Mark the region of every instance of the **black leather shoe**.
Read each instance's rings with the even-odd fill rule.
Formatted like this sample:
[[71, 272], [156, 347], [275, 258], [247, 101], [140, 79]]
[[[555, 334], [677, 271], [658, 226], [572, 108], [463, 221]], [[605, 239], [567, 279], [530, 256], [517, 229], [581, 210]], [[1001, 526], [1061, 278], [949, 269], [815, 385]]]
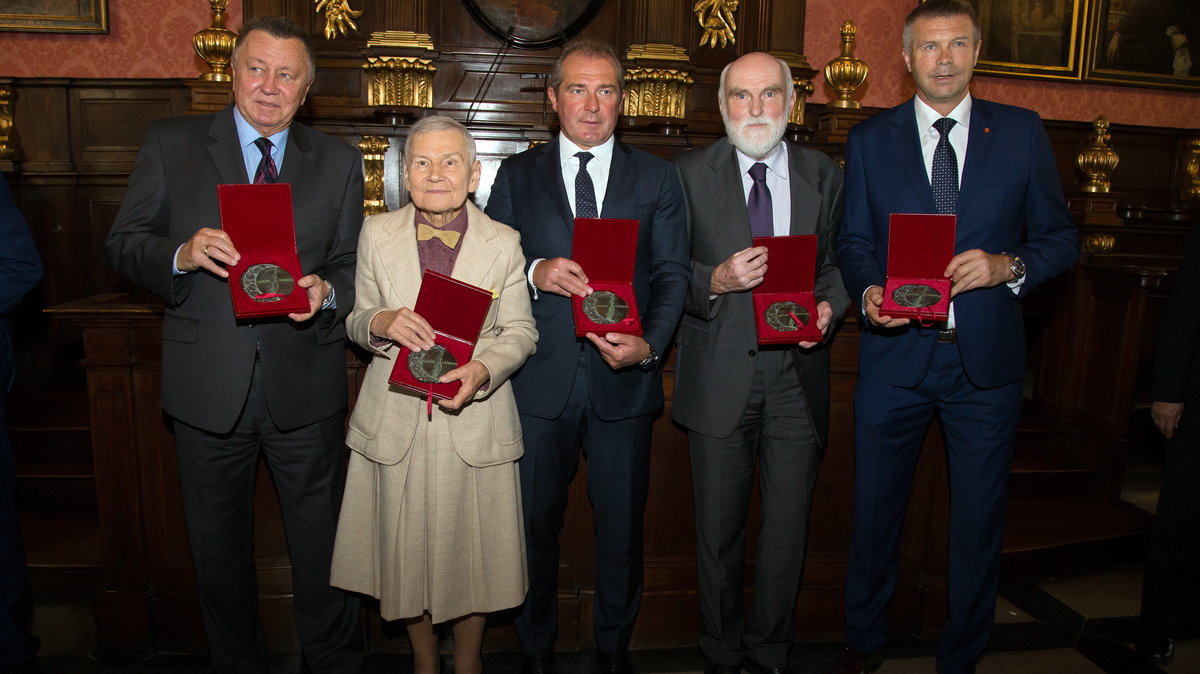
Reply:
[[546, 653], [528, 654], [524, 654], [524, 660], [522, 670], [522, 674], [551, 674], [553, 661], [553, 653], [547, 652]]
[[739, 666], [706, 662], [704, 672], [706, 674], [740, 674], [741, 670]]
[[601, 674], [632, 674], [633, 671], [629, 659], [627, 650], [620, 650], [612, 653], [601, 650], [597, 651], [597, 664]]
[[1162, 666], [1166, 666], [1171, 664], [1174, 656], [1173, 641], [1170, 637], [1139, 642], [1136, 646], [1136, 651], [1138, 655], [1147, 661], [1155, 665]]
[[866, 653], [847, 647], [842, 659], [836, 664], [830, 674], [868, 674], [879, 669], [883, 659], [881, 653]]

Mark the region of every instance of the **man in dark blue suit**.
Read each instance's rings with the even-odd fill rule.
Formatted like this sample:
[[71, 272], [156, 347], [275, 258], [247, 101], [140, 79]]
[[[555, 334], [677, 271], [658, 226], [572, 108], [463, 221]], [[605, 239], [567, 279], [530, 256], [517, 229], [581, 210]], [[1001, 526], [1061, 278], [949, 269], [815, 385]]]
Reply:
[[[616, 141], [613, 134], [623, 99], [623, 69], [611, 46], [583, 39], [565, 46], [551, 74], [547, 95], [559, 118], [562, 133], [550, 142], [506, 159], [501, 165], [486, 208], [487, 215], [521, 232], [539, 340], [536, 353], [512, 379], [526, 447], [520, 466], [530, 588], [516, 625], [529, 672], [549, 672], [557, 629], [558, 543], [570, 481], [576, 472], [581, 443], [588, 461], [588, 493], [594, 509], [596, 556], [594, 633], [602, 671], [630, 671], [627, 650], [641, 595], [643, 513], [647, 495], [652, 421], [663, 404], [660, 354], [666, 350], [683, 308], [689, 281], [686, 220], [680, 183], [670, 163]], [[641, 336], [612, 333], [575, 338], [571, 296], [591, 294], [587, 270], [571, 259], [574, 217], [597, 217], [639, 220], [639, 229], [633, 282], [643, 329]]]
[[[838, 261], [851, 296], [861, 298], [864, 318], [855, 402], [856, 471], [854, 524], [847, 578], [847, 654], [838, 671], [856, 672], [876, 670], [887, 633], [886, 609], [896, 584], [900, 534], [919, 448], [934, 412], [945, 430], [951, 501], [948, 562], [949, 618], [939, 646], [937, 668], [944, 674], [973, 671], [990, 638], [997, 589], [1007, 486], [1021, 405], [1026, 356], [1020, 299], [1045, 280], [1066, 271], [1078, 257], [1078, 238], [1062, 194], [1050, 145], [1035, 112], [971, 98], [967, 88], [981, 46], [979, 24], [971, 5], [957, 0], [931, 0], [915, 8], [905, 21], [903, 56], [918, 89], [915, 99], [877, 114], [852, 129], [847, 145], [845, 217], [838, 243]], [[889, 215], [893, 213], [956, 213], [956, 252], [943, 274], [952, 281], [949, 321], [929, 327], [881, 314], [887, 260]]]
[[[37, 671], [32, 661], [36, 643], [29, 633], [32, 609], [15, 497], [15, 471], [13, 449], [8, 435], [6, 398], [15, 374], [14, 354], [11, 340], [12, 326], [9, 314], [18, 303], [42, 278], [42, 266], [28, 227], [12, 198], [7, 182], [0, 176], [0, 672]], [[19, 667], [32, 667], [28, 671]]]

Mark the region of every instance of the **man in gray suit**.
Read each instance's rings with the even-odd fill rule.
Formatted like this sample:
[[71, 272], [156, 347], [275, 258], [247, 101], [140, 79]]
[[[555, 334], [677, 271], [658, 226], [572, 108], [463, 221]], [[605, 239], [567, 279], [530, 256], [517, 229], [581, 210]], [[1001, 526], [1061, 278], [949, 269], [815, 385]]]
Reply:
[[[767, 248], [752, 246], [752, 225], [759, 235], [818, 235], [816, 283], [817, 325], [825, 336], [850, 303], [829, 247], [842, 213], [841, 173], [827, 156], [781, 140], [795, 96], [788, 64], [761, 52], [748, 54], [728, 65], [720, 77], [719, 104], [728, 137], [676, 158], [690, 214], [692, 284], [676, 340], [679, 345], [673, 418], [688, 429], [695, 495], [701, 625], [700, 646], [707, 660], [706, 672], [731, 673], [744, 666], [752, 671], [786, 672], [788, 651], [794, 639], [794, 610], [802, 571], [809, 503], [828, 423], [829, 352], [825, 341], [763, 348], [757, 342], [751, 291], [769, 273]], [[742, 578], [746, 525], [756, 458], [759, 462], [762, 518], [755, 572], [755, 593], [748, 615], [743, 616]], [[770, 258], [770, 266], [790, 264], [790, 260]]]
[[[292, 121], [316, 74], [313, 53], [301, 28], [283, 17], [260, 17], [246, 24], [233, 54], [234, 105], [216, 114], [164, 120], [152, 126], [130, 177], [129, 189], [106, 243], [109, 263], [127, 277], [163, 298], [162, 408], [171, 419], [176, 441], [184, 506], [202, 610], [214, 668], [221, 672], [267, 672], [267, 649], [256, 617], [257, 595], [253, 554], [253, 492], [258, 456], [265, 456], [279, 496], [291, 559], [296, 624], [307, 670], [340, 674], [361, 670], [364, 650], [358, 628], [358, 601], [328, 585], [333, 541], [345, 477], [344, 416], [347, 400], [344, 366], [344, 318], [353, 307], [357, 236], [362, 222], [363, 183], [360, 154], [349, 145]], [[251, 181], [291, 183], [298, 255], [306, 275], [295, 282], [307, 290], [309, 310], [283, 319], [235, 320], [225, 267], [242, 259], [237, 242], [221, 229], [216, 185]]]

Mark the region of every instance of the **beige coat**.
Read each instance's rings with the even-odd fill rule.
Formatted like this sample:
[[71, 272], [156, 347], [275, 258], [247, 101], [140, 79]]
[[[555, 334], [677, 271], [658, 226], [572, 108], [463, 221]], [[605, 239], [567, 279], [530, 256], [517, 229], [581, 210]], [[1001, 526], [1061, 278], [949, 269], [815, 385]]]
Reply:
[[368, 326], [379, 311], [415, 306], [421, 280], [412, 206], [366, 219], [360, 238], [356, 305], [346, 324], [351, 338], [374, 353], [353, 414], [347, 440], [352, 450], [330, 577], [333, 585], [379, 598], [384, 619], [410, 618], [429, 612], [436, 623], [473, 613], [485, 613], [518, 606], [526, 595], [526, 568], [517, 461], [522, 453], [521, 431], [509, 377], [534, 350], [537, 338], [524, 273], [524, 260], [517, 231], [489, 219], [468, 201], [468, 222], [452, 277], [499, 294], [490, 307], [473, 355], [490, 370], [490, 386], [457, 413], [435, 406], [430, 419], [424, 397], [386, 382], [400, 347], [372, 348]]
[[[493, 221], [467, 201], [469, 222], [452, 276], [461, 281], [500, 293], [488, 312], [472, 357], [488, 367], [491, 385], [477, 393], [474, 401], [462, 408], [449, 426], [448, 442], [467, 465], [479, 467], [517, 460], [522, 454], [521, 429], [508, 378], [535, 350], [537, 332], [531, 314], [519, 233], [504, 225]], [[352, 416], [346, 444], [376, 463], [394, 465], [407, 455], [420, 424], [428, 423], [425, 400], [413, 393], [400, 393], [386, 382], [401, 348], [393, 344], [381, 349], [370, 346], [369, 327], [373, 318], [382, 311], [415, 306], [422, 278], [414, 231], [414, 208], [411, 204], [397, 211], [367, 218], [360, 237], [356, 282], [357, 302], [346, 323], [350, 338], [374, 354]], [[435, 407], [435, 413], [447, 413]]]

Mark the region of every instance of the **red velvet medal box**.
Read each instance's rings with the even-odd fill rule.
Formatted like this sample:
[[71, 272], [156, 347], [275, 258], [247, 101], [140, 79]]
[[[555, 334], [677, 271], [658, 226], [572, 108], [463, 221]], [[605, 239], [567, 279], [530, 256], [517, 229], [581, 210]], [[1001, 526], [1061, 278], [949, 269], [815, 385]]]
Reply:
[[[880, 314], [895, 318], [911, 318], [926, 321], [945, 321], [948, 316], [950, 300], [951, 281], [943, 275], [955, 252], [956, 216], [935, 214], [903, 214], [893, 213], [890, 217], [890, 225], [887, 274]], [[910, 284], [931, 287], [941, 296], [933, 305], [922, 307], [908, 307], [898, 304], [892, 296], [897, 289]]]
[[611, 323], [600, 323], [589, 318], [584, 306], [585, 298], [573, 295], [572, 300], [576, 335], [615, 333], [641, 335], [642, 331], [636, 298], [632, 281], [636, 262], [639, 222], [635, 220], [588, 218], [576, 218], [573, 237], [572, 259], [581, 266], [595, 294], [605, 291], [615, 294], [626, 304], [627, 312], [621, 319]]
[[[822, 341], [823, 335], [817, 324], [816, 300], [814, 293], [817, 242], [815, 235], [754, 237], [753, 245], [768, 248], [767, 272], [762, 283], [751, 290], [755, 314], [756, 331], [759, 344], [793, 344], [802, 341]], [[777, 302], [791, 302], [801, 306], [809, 313], [806, 323], [803, 316], [792, 316], [787, 312], [768, 320], [766, 312]], [[780, 326], [801, 325], [797, 330], [777, 329], [772, 323]]]
[[[227, 266], [229, 287], [236, 318], [282, 316], [292, 313], [307, 313], [310, 308], [307, 291], [296, 283], [303, 275], [297, 253], [290, 184], [285, 183], [268, 184], [230, 184], [217, 186], [222, 228], [229, 236], [241, 256], [239, 264]], [[290, 291], [283, 293], [273, 292], [274, 288], [258, 289], [253, 277], [264, 269], [257, 265], [275, 265], [286, 271], [292, 278]], [[245, 288], [247, 283], [257, 294], [258, 299], [250, 295]]]
[[[493, 298], [493, 293], [433, 271], [425, 270], [414, 310], [434, 328], [435, 343], [450, 352], [458, 366], [465, 365], [472, 357], [474, 347]], [[440, 399], [452, 399], [462, 386], [460, 381], [445, 383], [421, 382], [409, 368], [409, 358], [413, 351], [402, 346], [396, 359], [388, 383]]]

